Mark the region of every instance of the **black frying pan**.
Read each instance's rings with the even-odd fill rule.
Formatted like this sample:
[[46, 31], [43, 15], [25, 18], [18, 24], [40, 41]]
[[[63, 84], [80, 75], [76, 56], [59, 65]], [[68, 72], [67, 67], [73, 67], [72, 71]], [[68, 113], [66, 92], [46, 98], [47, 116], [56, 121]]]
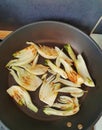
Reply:
[[[102, 74], [101, 70], [102, 64], [102, 52], [92, 39], [82, 32], [74, 27], [70, 26], [70, 25], [58, 22], [47, 21], [45, 22], [40, 22], [31, 24], [23, 27], [14, 32], [10, 35], [4, 40], [3, 41], [0, 47], [0, 120], [1, 120], [12, 130], [44, 130], [69, 130], [67, 129], [73, 130], [77, 130], [77, 125], [81, 123], [83, 126], [83, 130], [85, 130], [92, 126], [97, 121], [101, 114], [102, 110]], [[18, 108], [17, 106], [9, 96], [6, 92], [7, 89], [11, 83], [10, 77], [8, 72], [5, 66], [7, 63], [12, 57], [12, 53], [25, 47], [25, 42], [27, 41], [33, 41], [37, 43], [44, 44], [46, 44], [50, 46], [54, 46], [56, 45], [62, 47], [65, 43], [69, 42], [72, 46], [78, 53], [82, 53], [87, 63], [88, 67], [89, 70], [94, 81], [96, 85], [96, 87], [95, 88], [91, 88], [88, 93], [82, 101], [81, 104], [81, 108], [79, 112], [76, 115], [68, 117], [61, 118], [53, 116], [46, 116], [46, 117], [41, 114], [37, 115], [34, 114], [25, 108], [20, 107]], [[67, 127], [67, 122], [72, 122], [72, 127], [70, 128]]]

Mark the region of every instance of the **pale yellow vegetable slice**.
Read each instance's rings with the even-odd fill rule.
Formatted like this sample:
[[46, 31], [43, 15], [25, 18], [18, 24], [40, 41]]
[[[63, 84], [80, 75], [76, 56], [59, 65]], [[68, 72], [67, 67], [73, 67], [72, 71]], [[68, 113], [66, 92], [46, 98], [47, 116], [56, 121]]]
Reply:
[[57, 108], [62, 110], [66, 110], [66, 109], [74, 107], [73, 98], [72, 98], [68, 96], [60, 96], [58, 101], [60, 101], [55, 103], [50, 107], [52, 107]]
[[37, 112], [38, 110], [38, 108], [32, 103], [31, 98], [29, 94], [26, 90], [19, 86], [15, 85], [11, 86], [8, 90], [7, 88], [7, 93], [20, 105], [24, 105], [28, 108], [34, 112]]
[[81, 54], [78, 54], [76, 59], [76, 56], [71, 46], [69, 45], [71, 44], [67, 44], [66, 46], [65, 44], [65, 48], [70, 56], [73, 60], [76, 68], [79, 74], [82, 76], [84, 80], [84, 84], [90, 87], [95, 87], [95, 84], [90, 75], [86, 64], [84, 59]]
[[84, 95], [84, 91], [82, 89], [74, 87], [62, 87], [64, 88], [60, 88], [58, 91], [58, 92], [69, 93], [74, 97], [77, 97], [78, 98], [83, 96]]
[[95, 84], [90, 75], [85, 62], [81, 54], [80, 53], [77, 57], [76, 66], [78, 73], [82, 76], [84, 80], [84, 84], [90, 87], [95, 87]]
[[78, 92], [71, 93], [71, 96], [79, 98], [83, 96], [84, 94], [83, 90], [82, 92], [76, 93]]
[[81, 85], [75, 83], [70, 81], [67, 79], [65, 79], [61, 78], [59, 74], [58, 73], [54, 81], [54, 82], [58, 82], [68, 86], [77, 87], [81, 87]]
[[30, 63], [32, 60], [33, 62], [33, 60], [37, 54], [37, 51], [35, 47], [33, 46], [35, 45], [31, 45], [21, 50], [14, 53], [13, 56], [18, 59], [10, 60], [6, 66], [9, 67], [14, 66], [18, 66]]
[[67, 74], [68, 79], [77, 84], [80, 85], [83, 83], [84, 83], [84, 81], [82, 77], [68, 64], [65, 60], [61, 58], [60, 60], [64, 67]]
[[44, 80], [45, 80], [48, 74], [46, 73], [42, 75], [41, 79]]
[[53, 81], [54, 77], [52, 76], [50, 77], [46, 80], [44, 80], [42, 86], [40, 88], [39, 95], [39, 99], [50, 106], [52, 106], [58, 94], [57, 90], [60, 88], [60, 84], [58, 83], [54, 84]]
[[47, 60], [45, 61], [46, 65], [47, 65], [56, 73], [60, 75], [62, 77], [66, 79], [67, 77], [67, 76], [66, 72], [62, 69], [58, 67], [49, 60]]
[[74, 104], [73, 103], [69, 103], [63, 104], [65, 103], [61, 104], [63, 103], [55, 103], [50, 107], [59, 108], [57, 109], [65, 110], [70, 108], [71, 109], [72, 108]]
[[19, 67], [15, 66], [17, 67], [12, 67], [12, 69], [10, 69], [10, 73], [18, 84], [23, 87], [27, 90], [32, 91], [34, 91], [41, 85], [42, 81], [39, 77], [35, 75], [30, 73], [24, 69], [20, 67]]
[[59, 68], [60, 66], [60, 58], [61, 58], [65, 59], [68, 63], [72, 65], [72, 61], [73, 62], [63, 51], [64, 50], [59, 49], [61, 48], [55, 47], [56, 52], [57, 50], [58, 55], [56, 59], [56, 64]]
[[56, 75], [56, 72], [55, 72], [51, 69], [49, 67], [48, 71], [50, 74], [55, 75]]
[[27, 65], [23, 65], [22, 68], [23, 68], [29, 72], [30, 73], [36, 75], [41, 75], [47, 72], [48, 68], [48, 67], [41, 64], [37, 64], [33, 66], [29, 64], [25, 64]]
[[68, 96], [60, 96], [58, 100], [60, 103], [73, 103], [73, 98], [72, 98]]
[[33, 46], [35, 45], [28, 45], [30, 46], [26, 47], [23, 49], [14, 53], [13, 56], [16, 58], [24, 58], [25, 60], [25, 57], [29, 57], [27, 56], [32, 55], [36, 56], [37, 52], [37, 49]]
[[76, 114], [79, 110], [79, 103], [77, 98], [76, 98], [74, 99], [73, 100], [73, 107], [70, 107], [64, 110], [58, 109], [60, 110], [53, 108], [49, 107], [45, 107], [43, 111], [45, 114], [50, 115], [63, 116], [70, 116]]
[[32, 62], [32, 66], [35, 66], [37, 64], [39, 57], [39, 55], [37, 54]]
[[58, 110], [53, 108], [47, 107], [42, 111], [46, 114], [49, 115], [63, 116], [70, 116], [75, 114], [79, 111], [79, 107], [75, 107], [74, 109], [70, 108], [67, 110], [62, 111], [64, 110]]
[[76, 56], [70, 44], [66, 44], [64, 47], [68, 53], [69, 55], [72, 59], [74, 62], [76, 60]]
[[[40, 55], [45, 58], [48, 59], [54, 59], [58, 56], [57, 51], [53, 48], [48, 46], [42, 45], [38, 45], [32, 42], [35, 47]], [[28, 43], [28, 42], [27, 41], [27, 43]]]

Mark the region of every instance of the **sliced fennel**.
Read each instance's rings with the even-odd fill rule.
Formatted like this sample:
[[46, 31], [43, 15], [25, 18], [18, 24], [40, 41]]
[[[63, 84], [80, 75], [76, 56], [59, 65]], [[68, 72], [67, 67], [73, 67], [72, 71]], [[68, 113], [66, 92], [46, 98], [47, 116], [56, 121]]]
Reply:
[[[61, 107], [59, 110], [51, 107], [45, 107], [43, 111], [45, 114], [50, 115], [63, 116], [70, 116], [76, 114], [79, 110], [79, 106], [78, 99], [76, 98], [74, 99], [73, 100], [73, 105], [71, 108], [70, 106], [67, 108], [63, 110], [62, 109], [61, 110], [62, 106]], [[64, 103], [64, 105], [65, 105], [65, 104]]]
[[60, 103], [73, 103], [73, 98], [72, 98], [68, 96], [60, 96], [58, 100]]
[[80, 53], [77, 57], [77, 60], [75, 64], [76, 64], [76, 66], [78, 73], [82, 76], [84, 80], [84, 84], [90, 87], [95, 87], [94, 81], [92, 79], [89, 73], [85, 62], [81, 54]]
[[13, 66], [11, 70], [10, 68], [10, 73], [18, 84], [23, 87], [27, 90], [32, 91], [34, 91], [41, 85], [42, 81], [39, 77], [30, 73], [24, 69], [20, 67], [15, 66], [14, 68]]
[[17, 66], [23, 65], [31, 62], [32, 61], [33, 61], [37, 54], [37, 52], [36, 48], [32, 45], [29, 46], [21, 50], [16, 52], [16, 53], [13, 54], [14, 58], [17, 58], [13, 60], [10, 60], [6, 66], [6, 67]]
[[80, 85], [84, 82], [83, 78], [68, 64], [65, 60], [61, 58], [60, 60], [64, 67], [68, 77], [68, 79], [77, 84]]
[[74, 62], [76, 60], [76, 56], [70, 44], [66, 44], [64, 47], [68, 53], [69, 55], [72, 59]]
[[69, 93], [74, 97], [77, 97], [78, 98], [83, 96], [84, 95], [84, 91], [82, 89], [74, 87], [62, 87], [64, 88], [60, 88], [58, 91], [58, 92]]
[[19, 86], [15, 85], [11, 86], [8, 90], [7, 88], [7, 93], [20, 105], [24, 105], [28, 108], [34, 112], [37, 112], [38, 110], [38, 109], [32, 102], [29, 94], [26, 90]]
[[[75, 114], [79, 111], [79, 104], [78, 99], [84, 95], [85, 91], [81, 89], [81, 84], [85, 83], [84, 84], [90, 87], [94, 87], [95, 85], [89, 73], [85, 62], [84, 59], [81, 54], [76, 55], [70, 44], [65, 45], [64, 47], [68, 53], [68, 55], [64, 53], [63, 48], [61, 49], [57, 47], [54, 48], [43, 45], [36, 44], [32, 42], [28, 42], [26, 43], [30, 45], [29, 46], [13, 54], [14, 59], [9, 61], [7, 65], [6, 65], [11, 74], [19, 86], [15, 85], [9, 88], [7, 91], [8, 94], [13, 97], [16, 102], [20, 105], [24, 105], [26, 106], [33, 111], [37, 113], [38, 109], [32, 102], [29, 93], [25, 90], [32, 91], [36, 91], [40, 86], [39, 93], [39, 99], [46, 104], [47, 104], [43, 110], [44, 113], [48, 115], [67, 116], [69, 116]], [[47, 66], [44, 65], [39, 62], [39, 57], [43, 57], [44, 58]], [[63, 97], [59, 95], [63, 93]], [[65, 87], [60, 86], [65, 84]], [[72, 68], [74, 66], [76, 69]], [[58, 96], [58, 100], [56, 99]], [[39, 77], [37, 76], [40, 75]], [[65, 96], [68, 95], [70, 96]]]
[[57, 74], [56, 79], [55, 77], [54, 82], [58, 82], [68, 86], [77, 87], [81, 87], [81, 85], [80, 84], [76, 84], [76, 83], [69, 81], [71, 80], [61, 78], [59, 74]]
[[41, 64], [37, 64], [33, 66], [34, 65], [28, 64], [24, 65], [22, 65], [22, 69], [23, 68], [29, 72], [30, 73], [36, 75], [41, 75], [47, 72], [48, 68], [48, 67]]
[[65, 103], [67, 104], [61, 103], [55, 103], [50, 107], [57, 108], [63, 110], [69, 109], [73, 109], [73, 103]]
[[45, 58], [48, 59], [54, 59], [58, 56], [57, 52], [54, 48], [43, 45], [39, 45], [39, 46], [32, 42], [35, 47], [40, 55]]
[[37, 54], [32, 62], [32, 66], [35, 66], [37, 64], [39, 57], [39, 55]]
[[52, 106], [58, 94], [57, 90], [60, 88], [60, 84], [58, 83], [54, 84], [53, 82], [54, 76], [53, 75], [51, 76], [47, 79], [44, 80], [42, 86], [40, 88], [39, 95], [39, 99], [50, 106]]
[[49, 60], [47, 60], [45, 61], [46, 65], [47, 65], [56, 73], [60, 75], [62, 77], [66, 79], [67, 77], [67, 76], [66, 72], [62, 69], [58, 67]]
[[14, 53], [13, 56], [16, 58], [24, 58], [25, 60], [26, 56], [29, 57], [27, 56], [32, 55], [36, 56], [37, 52], [36, 47], [35, 49], [34, 45], [29, 45], [29, 46], [21, 50]]
[[50, 107], [52, 107], [57, 108], [63, 110], [70, 109], [68, 108], [73, 108], [74, 107], [73, 98], [72, 98], [68, 96], [60, 96], [58, 101], [60, 101], [55, 103]]
[[70, 56], [73, 60], [78, 73], [82, 76], [84, 80], [84, 84], [90, 87], [95, 87], [94, 81], [92, 79], [90, 75], [87, 67], [84, 59], [81, 54], [78, 54], [76, 58], [76, 56], [71, 46], [69, 45], [71, 44], [67, 44], [66, 46], [65, 44], [65, 48]]
[[68, 63], [72, 65], [72, 61], [73, 62], [63, 51], [64, 50], [62, 50], [57, 47], [55, 47], [56, 52], [57, 50], [58, 55], [56, 59], [56, 66], [60, 67], [60, 58], [61, 58], [65, 59]]

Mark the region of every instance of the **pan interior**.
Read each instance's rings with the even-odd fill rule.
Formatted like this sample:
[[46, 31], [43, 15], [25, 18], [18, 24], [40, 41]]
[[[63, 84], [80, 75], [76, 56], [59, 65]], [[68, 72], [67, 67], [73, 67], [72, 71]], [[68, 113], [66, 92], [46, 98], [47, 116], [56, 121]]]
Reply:
[[[31, 126], [31, 130], [33, 130], [36, 126], [36, 129], [40, 130], [43, 128], [47, 130], [52, 130], [46, 126], [41, 122], [38, 120], [45, 121], [50, 121], [62, 119], [62, 122], [61, 124], [60, 122], [58, 127], [56, 124], [50, 125], [54, 128], [52, 129], [57, 129], [62, 130], [62, 126], [66, 130], [68, 129], [65, 124], [68, 120], [72, 120], [73, 124], [78, 124], [80, 121], [83, 125], [84, 123], [84, 128], [86, 129], [94, 123], [100, 114], [102, 110], [102, 104], [100, 103], [102, 98], [102, 78], [101, 80], [102, 75], [101, 71], [102, 65], [102, 54], [100, 50], [94, 42], [86, 35], [79, 30], [69, 25], [61, 23], [55, 22], [49, 22], [45, 21], [47, 22], [36, 23], [38, 24], [32, 24], [23, 28], [20, 29], [15, 32], [6, 39], [4, 40], [2, 45], [0, 47], [0, 62], [1, 60], [0, 66], [0, 70], [1, 78], [0, 83], [2, 86], [1, 85], [0, 89], [2, 93], [0, 93], [0, 100], [1, 104], [0, 111], [1, 119], [6, 123], [13, 129], [18, 130], [19, 128], [20, 123], [22, 127], [22, 129], [28, 130], [29, 128], [27, 127]], [[38, 96], [39, 88], [36, 93], [30, 92], [31, 97], [34, 103], [37, 104], [40, 110], [38, 114], [36, 114], [31, 111], [25, 107], [20, 107], [18, 104], [14, 105], [15, 104], [6, 92], [6, 91], [9, 87], [15, 83], [15, 82], [12, 77], [7, 71], [5, 67], [8, 61], [12, 59], [12, 54], [16, 51], [22, 49], [26, 46], [26, 41], [32, 41], [36, 43], [45, 44], [49, 46], [58, 46], [62, 49], [64, 44], [69, 43], [71, 44], [73, 48], [77, 53], [81, 53], [84, 57], [88, 67], [89, 71], [90, 72], [93, 79], [95, 81], [96, 87], [89, 90], [89, 92], [85, 96], [80, 99], [81, 108], [78, 114], [75, 115], [67, 118], [61, 119], [64, 117], [50, 116], [46, 116], [42, 111], [42, 107], [46, 104], [43, 104], [40, 100], [39, 102]], [[76, 125], [72, 125], [74, 126], [70, 129], [72, 130], [76, 129]], [[21, 123], [20, 118], [23, 120], [24, 124], [22, 124]], [[15, 106], [17, 105], [20, 109], [19, 109]], [[42, 58], [41, 60], [40, 58], [41, 62], [43, 62]], [[14, 120], [15, 118], [15, 122], [11, 122]], [[32, 117], [33, 118], [29, 118], [28, 116]], [[41, 124], [42, 128], [40, 126]], [[33, 119], [38, 119], [36, 120]]]
[[[21, 106], [16, 103], [16, 104], [21, 110], [22, 111], [28, 115], [29, 116], [35, 119], [47, 121], [51, 121], [56, 120], [64, 117], [58, 116], [48, 115], [44, 114], [43, 110], [44, 108], [44, 106], [48, 105], [46, 104], [41, 101], [40, 102], [39, 95], [40, 86], [36, 91], [32, 92], [29, 91], [30, 96], [33, 102], [38, 108], [38, 112], [36, 113], [32, 112], [31, 110], [24, 106]], [[62, 48], [64, 49], [64, 43], [57, 43], [57, 40], [54, 44], [54, 41], [53, 43], [49, 41], [48, 43], [45, 42], [41, 43], [43, 42], [39, 42], [39, 44], [44, 45], [46, 45], [52, 47], [59, 46], [57, 47]], [[11, 75], [9, 73], [8, 81], [9, 87], [16, 84], [16, 83]], [[79, 99], [80, 105], [83, 103], [87, 94], [88, 93], [84, 94], [84, 96]], [[45, 59], [40, 56], [39, 59], [39, 61], [38, 62], [44, 65], [45, 63]], [[60, 95], [64, 95], [69, 96], [68, 94], [59, 93], [56, 99], [57, 102], [57, 100]], [[84, 85], [83, 86], [84, 90], [86, 91], [88, 90], [89, 92], [89, 88]], [[65, 54], [66, 53], [67, 54], [65, 51], [66, 50], [63, 50]]]

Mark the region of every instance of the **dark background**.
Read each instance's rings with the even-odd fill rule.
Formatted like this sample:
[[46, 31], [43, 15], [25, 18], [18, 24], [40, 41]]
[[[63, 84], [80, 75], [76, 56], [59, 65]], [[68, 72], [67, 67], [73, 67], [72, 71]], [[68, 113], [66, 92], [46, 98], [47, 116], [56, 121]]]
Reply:
[[7, 30], [14, 30], [20, 27], [33, 22], [47, 20], [52, 20], [59, 21], [63, 22], [68, 23], [80, 29], [86, 33], [90, 33], [90, 32], [102, 14], [102, 0], [0, 0], [0, 29]]

